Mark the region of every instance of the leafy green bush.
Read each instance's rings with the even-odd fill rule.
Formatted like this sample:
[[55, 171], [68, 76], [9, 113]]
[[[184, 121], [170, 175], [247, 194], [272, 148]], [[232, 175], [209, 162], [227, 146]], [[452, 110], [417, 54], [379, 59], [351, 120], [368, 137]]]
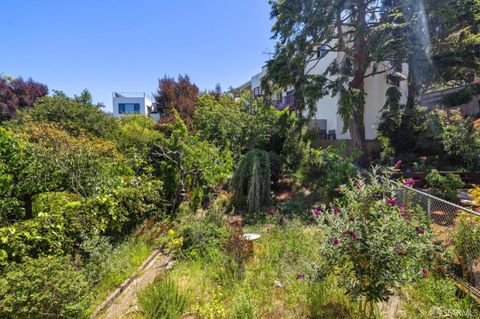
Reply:
[[442, 102], [448, 107], [453, 107], [468, 103], [472, 100], [473, 96], [471, 91], [467, 89], [462, 89], [462, 90], [452, 93], [451, 93], [447, 95], [442, 98]]
[[234, 319], [251, 319], [256, 318], [256, 306], [252, 299], [243, 294], [235, 298], [231, 307], [230, 314], [229, 318]]
[[310, 148], [303, 162], [297, 175], [301, 181], [320, 193], [324, 198], [329, 199], [333, 198], [336, 190], [340, 185], [345, 183], [356, 174], [357, 170], [354, 164], [354, 161], [358, 154], [354, 152], [346, 152], [345, 148], [339, 148], [329, 147], [325, 149], [314, 149]]
[[138, 298], [141, 309], [146, 318], [151, 319], [179, 319], [185, 310], [187, 305], [187, 301], [186, 297], [179, 293], [173, 281], [167, 278], [168, 279], [161, 279], [156, 281], [150, 285], [140, 294]]
[[173, 214], [177, 213], [178, 209], [184, 198], [184, 194], [197, 188], [210, 189], [218, 186], [226, 182], [231, 172], [233, 165], [229, 150], [221, 151], [215, 146], [201, 139], [199, 134], [190, 134], [185, 124], [176, 111], [173, 111], [171, 121], [163, 125], [162, 129], [165, 133], [165, 138], [156, 143], [152, 151], [152, 161], [160, 178], [164, 183], [164, 196], [171, 204]]
[[114, 250], [113, 246], [110, 242], [108, 237], [99, 235], [100, 234], [96, 233], [89, 237], [85, 236], [80, 246], [80, 250], [83, 258], [84, 259], [83, 268], [89, 282], [93, 285], [99, 282], [105, 269], [105, 264], [111, 254]]
[[194, 221], [185, 222], [179, 227], [177, 234], [178, 237], [182, 238], [182, 243], [181, 252], [184, 257], [191, 258], [196, 258], [202, 256], [206, 256], [212, 251], [221, 249], [223, 240], [227, 239], [229, 234], [227, 230], [212, 223], [207, 222], [204, 220], [192, 220]]
[[373, 305], [379, 301], [387, 300], [392, 293], [394, 288], [420, 275], [425, 267], [424, 260], [431, 251], [431, 240], [423, 212], [412, 207], [399, 206], [395, 198], [396, 186], [375, 173], [368, 182], [362, 179], [353, 180], [347, 185], [341, 186], [341, 190], [344, 195], [344, 204], [329, 208], [325, 207], [316, 211], [321, 225], [326, 234], [326, 239], [322, 241], [321, 252], [324, 262], [319, 265], [319, 273], [321, 277], [333, 273], [338, 273], [344, 286], [353, 299], [364, 298], [364, 302], [371, 305], [369, 309], [373, 312]]
[[436, 276], [431, 276], [417, 281], [411, 285], [404, 287], [402, 294], [402, 307], [405, 312], [405, 318], [417, 318], [421, 319], [444, 318], [477, 318], [478, 312], [471, 301], [467, 297], [458, 298], [457, 288], [454, 282], [450, 279], [437, 278]]
[[65, 130], [74, 135], [78, 135], [84, 133], [90, 134], [99, 137], [104, 137], [115, 136], [118, 132], [118, 125], [115, 119], [104, 112], [97, 106], [85, 101], [80, 101], [63, 96], [47, 96], [36, 101], [34, 107], [29, 110], [29, 115], [36, 121], [47, 121], [60, 124]]
[[281, 203], [277, 205], [279, 215], [283, 218], [291, 219], [298, 218], [305, 221], [315, 221], [314, 217], [308, 208], [307, 204], [304, 198], [296, 197]]
[[463, 267], [464, 276], [468, 279], [475, 285], [475, 279], [472, 277], [474, 273], [473, 266], [480, 256], [480, 250], [478, 246], [480, 242], [480, 218], [466, 214], [461, 214], [458, 219], [458, 222], [455, 234], [455, 251], [457, 255], [462, 263]]
[[40, 213], [36, 218], [30, 220], [19, 222], [9, 226], [0, 228], [0, 263], [8, 261], [20, 262], [26, 257], [36, 257], [48, 255], [61, 255], [72, 250], [65, 232], [65, 221], [61, 215], [57, 214]]
[[445, 175], [441, 175], [436, 169], [432, 169], [426, 177], [426, 181], [428, 185], [431, 189], [433, 195], [452, 202], [456, 201], [457, 197], [458, 189], [462, 188], [464, 185], [463, 181], [461, 180], [459, 176], [452, 173], [449, 173]]
[[231, 194], [223, 193], [219, 193], [212, 201], [209, 206], [205, 215], [206, 222], [215, 224], [220, 227], [224, 226], [225, 222], [225, 215], [230, 211], [232, 207], [231, 198]]
[[233, 204], [239, 208], [245, 208], [248, 213], [259, 213], [263, 207], [269, 204], [271, 199], [270, 189], [271, 179], [271, 174], [269, 154], [262, 150], [254, 149], [245, 155], [244, 155], [240, 161], [239, 165], [232, 178], [230, 186], [234, 194], [233, 197]]
[[474, 120], [471, 118], [465, 117], [460, 113], [455, 112], [451, 115], [442, 117], [442, 144], [448, 161], [457, 165], [460, 164], [467, 170], [476, 170], [480, 169], [480, 131], [476, 130], [474, 126]]
[[8, 266], [0, 279], [0, 318], [13, 319], [33, 318], [37, 319], [58, 318], [83, 318], [82, 312], [89, 303], [88, 284], [83, 274], [72, 267], [68, 258], [46, 257], [35, 259], [26, 259], [24, 263], [19, 264], [13, 263]]

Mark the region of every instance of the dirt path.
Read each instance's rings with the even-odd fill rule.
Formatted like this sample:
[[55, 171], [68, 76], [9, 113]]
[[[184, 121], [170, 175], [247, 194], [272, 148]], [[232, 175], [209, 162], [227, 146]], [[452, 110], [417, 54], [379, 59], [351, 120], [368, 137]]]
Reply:
[[137, 309], [137, 293], [144, 289], [157, 278], [163, 274], [165, 270], [169, 268], [173, 263], [168, 256], [156, 251], [151, 255], [140, 269], [139, 273], [125, 282], [114, 292], [108, 298], [99, 308], [104, 308], [97, 316], [92, 316], [92, 318], [105, 319], [120, 319]]

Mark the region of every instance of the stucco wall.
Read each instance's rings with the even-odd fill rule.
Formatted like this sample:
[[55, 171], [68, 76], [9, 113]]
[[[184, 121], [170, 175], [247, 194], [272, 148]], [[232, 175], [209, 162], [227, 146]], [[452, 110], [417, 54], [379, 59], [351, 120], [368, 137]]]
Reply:
[[113, 97], [113, 112], [116, 117], [123, 115], [119, 113], [119, 104], [124, 103], [138, 103], [140, 107], [140, 114], [148, 115], [147, 108], [151, 106], [152, 104], [153, 103], [146, 98], [144, 97]]

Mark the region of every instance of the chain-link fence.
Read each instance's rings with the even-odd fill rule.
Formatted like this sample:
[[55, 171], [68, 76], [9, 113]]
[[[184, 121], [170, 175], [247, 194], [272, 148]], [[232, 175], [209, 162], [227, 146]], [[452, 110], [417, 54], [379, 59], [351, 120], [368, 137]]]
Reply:
[[399, 184], [398, 197], [399, 202], [408, 207], [419, 207], [425, 212], [430, 224], [433, 242], [438, 249], [437, 267], [452, 276], [463, 281], [475, 292], [479, 295], [480, 289], [480, 223], [478, 218], [480, 213], [431, 195], [425, 192]]

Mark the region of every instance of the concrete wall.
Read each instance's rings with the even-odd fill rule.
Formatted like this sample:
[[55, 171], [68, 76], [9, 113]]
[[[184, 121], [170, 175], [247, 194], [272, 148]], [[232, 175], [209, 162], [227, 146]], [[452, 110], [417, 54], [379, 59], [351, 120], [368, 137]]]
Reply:
[[428, 108], [435, 108], [455, 110], [459, 110], [463, 114], [467, 116], [478, 116], [480, 113], [480, 95], [473, 96], [471, 101], [465, 104], [454, 107], [448, 107], [444, 105], [443, 99], [450, 94], [455, 93], [464, 89], [466, 87], [457, 87], [455, 88], [445, 89], [427, 93], [423, 95], [420, 99], [420, 103], [424, 106]]

